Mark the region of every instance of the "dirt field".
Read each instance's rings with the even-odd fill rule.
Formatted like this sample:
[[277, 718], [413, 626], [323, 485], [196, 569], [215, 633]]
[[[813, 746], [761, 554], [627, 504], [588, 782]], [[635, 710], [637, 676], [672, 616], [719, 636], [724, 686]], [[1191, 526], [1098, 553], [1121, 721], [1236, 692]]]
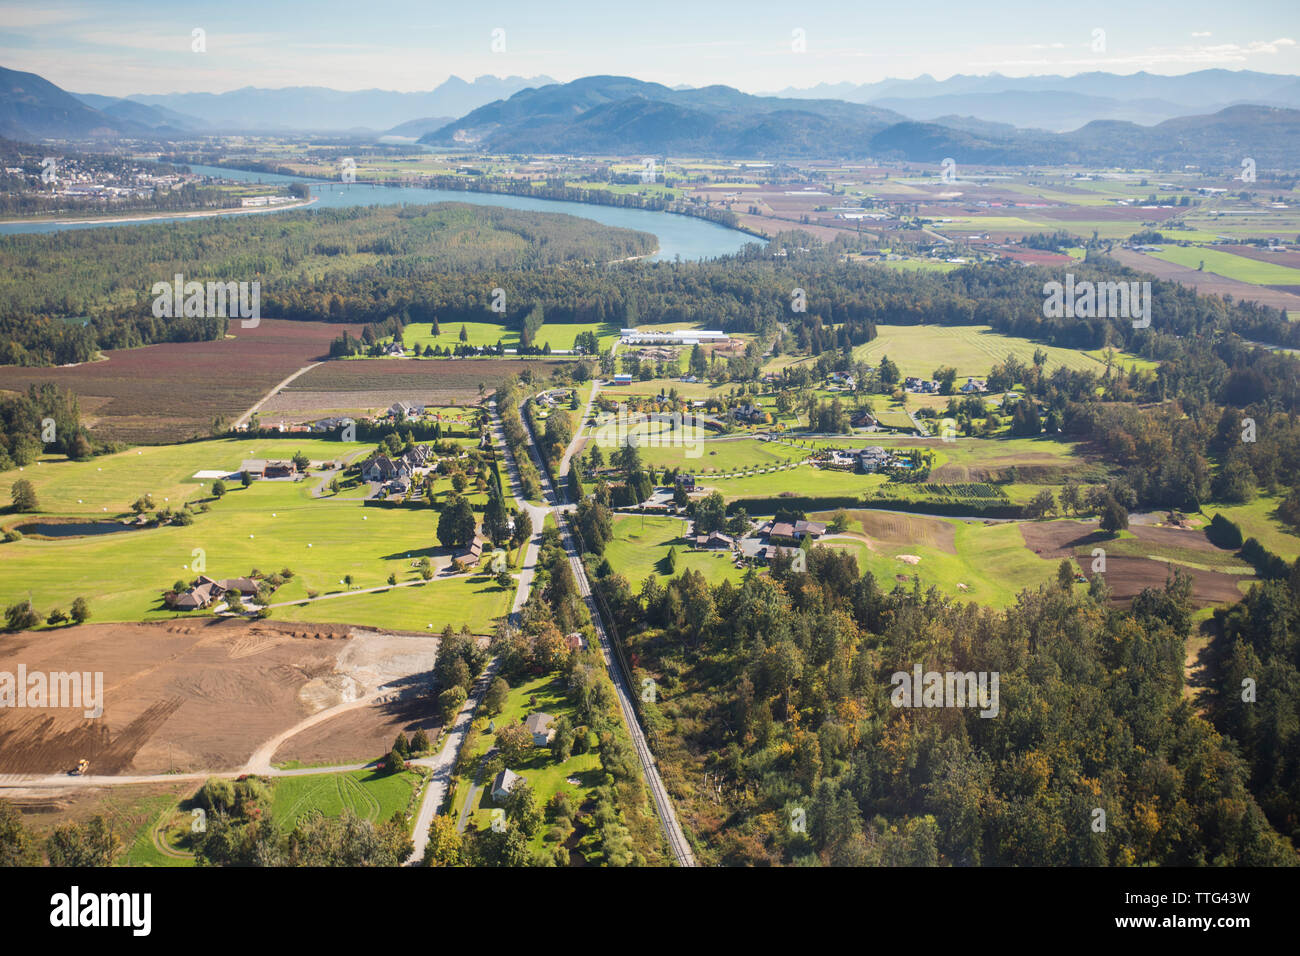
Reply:
[[259, 421], [265, 426], [283, 423], [301, 423], [328, 416], [350, 415], [355, 417], [381, 414], [398, 401], [418, 402], [430, 406], [446, 406], [454, 402], [478, 402], [477, 384], [472, 389], [462, 388], [441, 389], [437, 388], [359, 390], [337, 391], [298, 389], [291, 386], [268, 399], [258, 411]]
[[422, 728], [436, 748], [442, 721], [434, 716], [435, 704], [427, 695], [412, 695], [393, 702], [373, 703], [363, 708], [346, 712], [305, 730], [286, 741], [272, 756], [274, 765], [295, 760], [307, 766], [334, 763], [352, 763], [375, 759], [390, 750], [399, 731], [409, 737]]
[[[528, 369], [538, 376], [547, 377], [560, 363], [553, 360], [487, 359], [355, 359], [329, 362], [313, 369], [294, 381], [279, 398], [294, 402], [295, 392], [335, 392], [334, 404], [353, 401], [338, 394], [348, 392], [400, 392], [402, 398], [409, 399], [413, 394], [430, 395], [425, 403], [438, 405], [471, 404], [479, 400], [478, 386], [481, 382], [489, 392], [507, 378]], [[274, 407], [269, 401], [265, 407]]]
[[329, 342], [347, 329], [356, 334], [359, 326], [263, 319], [257, 328], [245, 329], [232, 322], [231, 337], [223, 341], [161, 344], [106, 352], [107, 360], [71, 367], [49, 368], [0, 367], [0, 390], [25, 391], [31, 383], [52, 382], [79, 395], [85, 419], [97, 435], [113, 440], [147, 444], [178, 441], [196, 434], [206, 434], [213, 418], [220, 415], [234, 421], [278, 383], [298, 369], [328, 356]]
[[[1198, 606], [1238, 601], [1242, 595], [1237, 583], [1248, 579], [1244, 576], [1189, 567], [1152, 558], [1107, 554], [1105, 579], [1112, 591], [1112, 603], [1126, 604], [1146, 587], [1163, 587], [1175, 568], [1180, 568], [1193, 579], [1193, 603]], [[1110, 536], [1091, 522], [1074, 521], [1022, 522], [1020, 529], [1027, 546], [1045, 559], [1077, 558], [1081, 570], [1090, 580], [1093, 575], [1091, 553], [1094, 548], [1106, 549]], [[1156, 550], [1163, 548], [1198, 551], [1209, 557], [1226, 554], [1206, 539], [1203, 532], [1132, 525], [1131, 530], [1140, 542]]]
[[[262, 743], [314, 713], [363, 694], [404, 674], [418, 675], [431, 669], [437, 646], [433, 639], [379, 635], [331, 625], [217, 621], [150, 625], [122, 624], [90, 625], [58, 632], [24, 633], [0, 637], [0, 670], [15, 674], [21, 662], [29, 673], [77, 670], [103, 673], [103, 717], [87, 720], [80, 708], [0, 709], [0, 773], [50, 773], [71, 769], [79, 758], [89, 758], [93, 774], [116, 774], [239, 769]], [[369, 744], [371, 730], [363, 733], [364, 742], [339, 735], [337, 745], [347, 753]]]

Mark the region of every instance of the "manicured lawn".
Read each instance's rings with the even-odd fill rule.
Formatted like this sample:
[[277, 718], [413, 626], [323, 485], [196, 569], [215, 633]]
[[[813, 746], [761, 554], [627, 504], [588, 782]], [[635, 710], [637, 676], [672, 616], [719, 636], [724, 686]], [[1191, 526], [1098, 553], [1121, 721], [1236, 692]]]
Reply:
[[605, 556], [617, 573], [624, 575], [635, 590], [639, 590], [640, 584], [650, 574], [666, 575], [665, 559], [670, 548], [675, 546], [677, 550], [677, 574], [689, 569], [703, 573], [710, 583], [716, 584], [725, 579], [739, 581], [745, 572], [735, 567], [728, 553], [720, 551], [690, 551], [680, 535], [689, 532], [689, 523], [680, 518], [634, 515], [619, 515], [614, 520], [614, 538], [606, 546]]
[[379, 823], [388, 820], [394, 813], [406, 811], [419, 777], [414, 772], [406, 771], [395, 774], [363, 770], [342, 773], [273, 778], [272, 817], [282, 829], [290, 831], [299, 820], [318, 814], [329, 817], [339, 816], [348, 808], [359, 817]]
[[100, 516], [129, 511], [130, 504], [142, 495], [151, 493], [158, 508], [209, 495], [212, 481], [192, 478], [196, 472], [208, 470], [236, 471], [245, 458], [288, 459], [300, 450], [313, 461], [337, 460], [360, 450], [373, 448], [372, 444], [342, 442], [309, 437], [280, 439], [228, 439], [138, 448], [81, 462], [51, 457], [32, 465], [0, 473], [0, 490], [7, 496], [10, 485], [19, 478], [29, 479], [36, 490], [42, 514]]
[[[557, 763], [548, 748], [532, 748], [522, 763], [508, 768], [524, 777], [533, 790], [538, 806], [543, 809], [555, 793], [565, 791], [575, 812], [587, 801], [592, 791], [604, 777], [597, 752], [573, 753], [565, 762]], [[576, 710], [567, 700], [562, 675], [555, 674], [532, 678], [512, 688], [501, 713], [490, 717], [481, 710], [475, 720], [475, 727], [480, 733], [474, 755], [481, 756], [496, 745], [496, 734], [487, 730], [489, 723], [499, 729], [518, 723], [534, 712], [544, 712], [556, 718], [566, 716], [575, 728], [581, 723]], [[466, 828], [485, 829], [491, 824], [492, 810], [498, 806], [490, 795], [492, 780], [484, 779], [474, 798]], [[551, 846], [543, 839], [550, 825], [544, 821], [530, 842], [535, 851]], [[458, 787], [458, 793], [467, 793], [471, 781], [463, 779]], [[453, 808], [458, 814], [463, 802], [463, 796]], [[577, 784], [568, 782], [570, 777], [577, 780]]]
[[397, 630], [440, 632], [449, 623], [454, 629], [466, 624], [475, 634], [489, 634], [496, 619], [508, 612], [517, 585], [513, 580], [509, 588], [501, 588], [489, 574], [443, 578], [437, 577], [427, 584], [345, 596], [273, 609], [274, 619], [327, 623], [358, 623]]
[[755, 439], [726, 440], [704, 439], [697, 442], [694, 447], [640, 447], [641, 460], [644, 464], [657, 470], [668, 468], [681, 468], [685, 471], [700, 469], [714, 469], [731, 470], [741, 468], [766, 467], [804, 458], [810, 453], [808, 449]]
[[[400, 582], [419, 579], [410, 562], [438, 549], [436, 510], [364, 507], [358, 498], [311, 499], [315, 479], [300, 482], [260, 481], [247, 488], [235, 487], [187, 526], [170, 526], [59, 540], [33, 538], [0, 545], [0, 607], [30, 597], [38, 610], [69, 606], [77, 595], [87, 598], [95, 622], [170, 619], [175, 613], [163, 607], [160, 594], [176, 581], [194, 579], [200, 557], [206, 574], [218, 578], [241, 576], [255, 568], [267, 573], [289, 566], [296, 575], [275, 593], [274, 602], [303, 600], [311, 589], [323, 594], [346, 589], [340, 580], [350, 574], [358, 588], [382, 586], [393, 573]], [[78, 463], [62, 462], [26, 468], [36, 480], [42, 507], [65, 516], [82, 507], [85, 518], [111, 517], [140, 495], [151, 491], [158, 506], [199, 499], [198, 486], [181, 478], [205, 467], [235, 468], [242, 457], [289, 454], [298, 446], [311, 456], [340, 447], [338, 443], [203, 442]], [[511, 592], [489, 581], [436, 578], [426, 586], [318, 602], [305, 608], [275, 608], [273, 614], [295, 620], [341, 621], [425, 630], [427, 624], [467, 623], [478, 633], [490, 632], [494, 616], [504, 612]], [[115, 506], [98, 515], [93, 504], [110, 500]], [[202, 498], [209, 498], [210, 482], [204, 482]]]

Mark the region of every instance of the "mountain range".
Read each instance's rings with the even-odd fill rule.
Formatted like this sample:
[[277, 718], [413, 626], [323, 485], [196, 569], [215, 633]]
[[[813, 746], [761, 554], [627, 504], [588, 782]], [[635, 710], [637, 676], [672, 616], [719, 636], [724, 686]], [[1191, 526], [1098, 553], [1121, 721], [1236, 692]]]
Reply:
[[493, 152], [526, 152], [707, 155], [772, 159], [821, 158], [873, 158], [934, 162], [953, 156], [958, 162], [1009, 165], [1076, 163], [1130, 166], [1237, 166], [1246, 155], [1264, 167], [1300, 168], [1300, 110], [1250, 105], [1230, 106], [1210, 116], [1177, 117], [1149, 127], [1122, 120], [1095, 120], [1068, 134], [1019, 129], [1009, 124], [955, 117], [922, 123], [876, 103], [860, 104], [840, 100], [755, 96], [722, 86], [678, 90], [625, 77], [598, 76], [522, 91], [505, 100], [490, 103], [420, 138], [420, 142], [434, 146], [474, 148]]
[[[1125, 118], [1153, 103], [1210, 95], [1286, 99], [1300, 84], [1296, 77], [1209, 70], [1177, 77], [1099, 74], [1025, 78], [1028, 87], [1065, 83], [1074, 89], [996, 89], [1008, 79], [994, 76], [891, 81], [854, 88], [816, 87], [810, 92], [875, 97], [869, 103], [827, 97], [751, 95], [729, 87], [673, 88], [628, 77], [592, 76], [560, 84], [546, 79], [480, 77], [471, 83], [453, 77], [428, 94], [374, 90], [343, 92], [318, 87], [248, 88], [221, 94], [166, 94], [125, 98], [69, 93], [39, 76], [0, 68], [0, 136], [16, 140], [133, 138], [176, 139], [191, 135], [254, 130], [334, 130], [374, 138], [384, 133], [437, 147], [506, 152], [724, 156], [769, 159], [898, 159], [933, 163], [950, 156], [965, 164], [1028, 165], [1072, 163], [1094, 165], [1235, 168], [1248, 156], [1264, 169], [1300, 170], [1300, 111], [1283, 105], [1244, 103], [1146, 124]], [[995, 119], [995, 104], [1012, 102], [1073, 103], [1081, 116], [1126, 87], [1149, 95], [1106, 114], [1062, 133]], [[974, 116], [952, 111], [977, 102], [987, 104]]]
[[1291, 75], [1209, 69], [1171, 76], [1141, 72], [1125, 75], [1091, 71], [1067, 77], [1056, 75], [1009, 77], [995, 73], [983, 76], [957, 74], [941, 82], [926, 74], [911, 80], [888, 79], [873, 83], [820, 84], [809, 88], [787, 88], [772, 95], [786, 98], [809, 99], [833, 98], [895, 110], [914, 120], [931, 120], [956, 115], [1057, 132], [1076, 129], [1094, 120], [1124, 120], [1149, 125], [1175, 117], [1204, 114], [1243, 104], [1300, 108], [1300, 80]]
[[429, 92], [406, 93], [380, 90], [338, 91], [321, 87], [293, 87], [278, 89], [245, 88], [220, 94], [204, 93], [145, 94], [117, 98], [93, 93], [70, 93], [36, 74], [0, 68], [0, 136], [20, 140], [177, 136], [188, 132], [295, 131], [355, 131], [372, 136], [392, 129], [393, 135], [416, 137], [480, 106], [534, 85], [554, 83], [549, 77], [481, 77], [469, 82], [453, 76]]
[[129, 95], [126, 100], [197, 117], [211, 128], [223, 130], [365, 130], [381, 132], [423, 117], [457, 117], [492, 101], [509, 96], [526, 88], [555, 82], [545, 75], [532, 78], [481, 76], [471, 82], [452, 76], [431, 91], [406, 93], [376, 89], [356, 91], [339, 91], [323, 87], [290, 87], [275, 89], [248, 87], [223, 93], [181, 93]]

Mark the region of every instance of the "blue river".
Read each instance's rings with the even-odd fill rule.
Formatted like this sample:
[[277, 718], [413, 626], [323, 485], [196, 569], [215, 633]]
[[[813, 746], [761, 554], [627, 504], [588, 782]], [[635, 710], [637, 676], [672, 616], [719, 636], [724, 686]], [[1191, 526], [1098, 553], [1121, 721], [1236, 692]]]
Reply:
[[[560, 212], [592, 220], [607, 225], [649, 232], [658, 237], [659, 249], [652, 258], [666, 260], [698, 260], [737, 253], [747, 243], [764, 241], [751, 235], [694, 217], [663, 212], [498, 194], [422, 188], [394, 188], [361, 183], [346, 184], [338, 182], [307, 181], [317, 201], [307, 208], [337, 208], [364, 205], [458, 202], [542, 212]], [[141, 225], [145, 220], [130, 220], [121, 222], [25, 222], [0, 224], [0, 234], [45, 233], [71, 229]], [[193, 172], [243, 181], [276, 184], [306, 181], [296, 177], [196, 165], [191, 165]], [[180, 221], [201, 217], [177, 216], [146, 220], [152, 223]], [[257, 214], [273, 214], [279, 210], [271, 209]]]

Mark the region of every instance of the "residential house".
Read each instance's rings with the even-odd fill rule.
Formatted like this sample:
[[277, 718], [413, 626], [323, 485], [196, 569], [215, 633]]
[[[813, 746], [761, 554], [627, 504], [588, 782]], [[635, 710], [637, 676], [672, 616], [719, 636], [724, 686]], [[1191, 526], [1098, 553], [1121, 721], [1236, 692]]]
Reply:
[[424, 415], [425, 411], [425, 407], [422, 403], [404, 402], [399, 401], [395, 403], [388, 409], [387, 414], [391, 417], [400, 420], [406, 420], [418, 418]]
[[268, 479], [294, 478], [297, 474], [297, 466], [291, 461], [267, 461], [261, 477]]
[[538, 712], [527, 717], [524, 723], [525, 729], [532, 735], [534, 746], [539, 747], [548, 746], [555, 733], [553, 725], [554, 719], [550, 714]]
[[696, 491], [696, 483], [695, 476], [690, 474], [678, 474], [675, 479], [676, 486], [681, 488], [686, 492], [690, 493]]
[[476, 534], [472, 541], [461, 549], [453, 556], [453, 560], [457, 561], [465, 565], [476, 565], [481, 558], [484, 540], [480, 534]]
[[375, 482], [389, 482], [399, 478], [410, 479], [412, 472], [412, 467], [403, 458], [393, 459], [383, 454], [375, 454], [362, 465], [362, 476], [364, 480]]
[[870, 446], [859, 452], [859, 464], [863, 472], [869, 474], [877, 472], [890, 466], [893, 462], [893, 457], [887, 450], [880, 446]]
[[760, 535], [766, 530], [766, 534], [769, 539], [796, 540], [801, 540], [805, 537], [818, 538], [826, 532], [826, 524], [801, 519], [794, 522], [772, 522], [760, 528]]
[[693, 536], [689, 539], [695, 548], [714, 550], [729, 550], [735, 547], [735, 539], [730, 536], [717, 531], [713, 531], [706, 535], [702, 534]]
[[508, 769], [504, 769], [494, 778], [491, 789], [491, 797], [498, 803], [503, 802], [524, 778]]
[[851, 418], [851, 425], [855, 428], [867, 428], [876, 427], [878, 423], [877, 419], [869, 412], [862, 410], [853, 414]]
[[578, 632], [571, 632], [565, 636], [565, 640], [568, 647], [573, 651], [578, 651], [585, 650], [587, 646], [585, 638]]

